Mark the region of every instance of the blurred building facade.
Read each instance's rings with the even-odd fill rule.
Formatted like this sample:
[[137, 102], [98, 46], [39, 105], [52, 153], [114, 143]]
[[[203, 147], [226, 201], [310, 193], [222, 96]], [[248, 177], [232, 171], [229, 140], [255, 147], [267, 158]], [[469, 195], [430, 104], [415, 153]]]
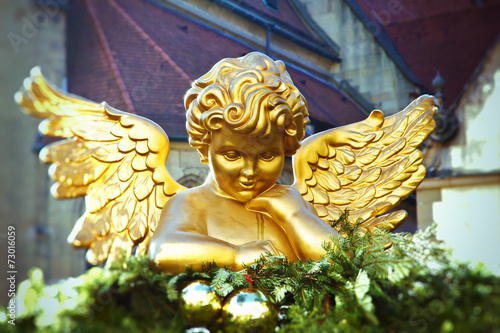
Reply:
[[500, 106], [498, 98], [498, 74], [500, 26], [500, 0], [473, 1], [465, 0], [422, 1], [388, 0], [300, 0], [306, 7], [310, 15], [333, 40], [340, 45], [342, 62], [333, 68], [333, 74], [338, 81], [346, 80], [368, 100], [382, 110], [392, 112], [405, 106], [409, 100], [423, 93], [435, 94], [441, 104], [436, 117], [437, 129], [423, 146], [428, 175], [416, 192], [417, 226], [421, 229], [438, 222], [437, 238], [445, 241], [453, 248], [455, 257], [462, 260], [482, 261], [495, 273], [500, 273], [500, 178]]
[[496, 274], [500, 274], [500, 201], [500, 40], [497, 40], [481, 62], [454, 106], [444, 112], [455, 116], [457, 124], [456, 137], [443, 143], [433, 142], [427, 152], [426, 161], [433, 170], [436, 176], [425, 179], [418, 189], [418, 218], [420, 227], [425, 227], [434, 221], [438, 223], [437, 238], [447, 242], [454, 250], [455, 257], [462, 260], [481, 261]]
[[[83, 203], [82, 199], [65, 202], [58, 202], [49, 195], [50, 182], [47, 172], [47, 166], [40, 163], [37, 154], [37, 125], [39, 121], [22, 114], [13, 99], [14, 94], [19, 88], [33, 66], [40, 65], [44, 70], [45, 75], [53, 82], [63, 88], [66, 84], [66, 28], [67, 6], [62, 2], [52, 2], [46, 6], [42, 6], [31, 0], [0, 2], [0, 57], [2, 65], [0, 69], [0, 141], [0, 219], [1, 223], [0, 236], [0, 267], [7, 267], [7, 228], [10, 224], [16, 228], [16, 250], [15, 269], [17, 273], [16, 279], [18, 283], [27, 278], [27, 272], [34, 266], [42, 268], [49, 281], [79, 274], [85, 270], [84, 253], [69, 250], [66, 238], [72, 227], [72, 221], [79, 216]], [[3, 276], [0, 285], [0, 300], [4, 305], [7, 300], [7, 283]]]

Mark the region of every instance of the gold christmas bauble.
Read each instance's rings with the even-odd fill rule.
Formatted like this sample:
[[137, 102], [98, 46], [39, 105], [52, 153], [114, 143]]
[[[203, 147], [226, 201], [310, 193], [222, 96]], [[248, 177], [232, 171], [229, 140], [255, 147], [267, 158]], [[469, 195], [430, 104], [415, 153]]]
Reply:
[[222, 311], [224, 327], [224, 332], [257, 332], [261, 333], [274, 331], [277, 323], [277, 312], [274, 306], [262, 292], [251, 288], [247, 288], [240, 291], [231, 296], [227, 299]]
[[180, 311], [187, 320], [196, 326], [207, 326], [210, 324], [220, 316], [222, 305], [221, 298], [217, 295], [215, 291], [208, 282], [202, 280], [198, 280], [191, 283], [181, 291]]

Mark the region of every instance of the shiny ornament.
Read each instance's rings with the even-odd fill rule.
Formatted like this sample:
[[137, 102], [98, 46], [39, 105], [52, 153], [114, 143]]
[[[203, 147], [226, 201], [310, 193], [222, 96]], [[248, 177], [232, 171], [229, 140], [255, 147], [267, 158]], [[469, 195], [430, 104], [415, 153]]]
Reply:
[[238, 292], [227, 299], [222, 311], [224, 327], [224, 332], [273, 332], [277, 323], [277, 311], [274, 306], [263, 293], [252, 288], [248, 288]]
[[180, 310], [184, 317], [191, 323], [196, 326], [206, 326], [213, 322], [220, 316], [222, 305], [221, 298], [217, 295], [215, 291], [208, 282], [202, 280], [198, 280], [191, 283], [183, 289], [181, 293]]

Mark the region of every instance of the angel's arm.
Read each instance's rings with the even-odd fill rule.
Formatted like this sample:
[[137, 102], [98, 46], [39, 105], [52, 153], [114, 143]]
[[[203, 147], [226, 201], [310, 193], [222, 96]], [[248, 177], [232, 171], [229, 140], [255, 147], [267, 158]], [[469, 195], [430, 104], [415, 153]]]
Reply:
[[300, 259], [307, 260], [317, 260], [322, 256], [326, 254], [322, 244], [331, 241], [331, 235], [338, 235], [338, 233], [332, 228], [326, 224], [315, 214], [307, 210], [303, 210], [282, 221], [282, 226], [286, 232], [291, 242], [293, 247]]
[[190, 192], [185, 193], [179, 193], [167, 202], [163, 210], [158, 227], [151, 241], [149, 252], [150, 261], [156, 269], [173, 273], [181, 273], [189, 266], [195, 269], [200, 269], [203, 263], [215, 262], [220, 266], [230, 267], [236, 270], [242, 269], [242, 263], [249, 264], [253, 262], [266, 252], [277, 253], [270, 241], [258, 241], [237, 245], [207, 235], [205, 215], [200, 209], [193, 210], [193, 199], [189, 198]]
[[[236, 246], [218, 239], [205, 235], [188, 232], [178, 231], [170, 231], [163, 233], [160, 230], [153, 238], [150, 248], [149, 254], [150, 260], [156, 269], [173, 273], [182, 273], [189, 266], [195, 269], [201, 269], [203, 263], [211, 262], [215, 260], [218, 265], [235, 268], [235, 261], [237, 253]], [[153, 240], [159, 236], [160, 241], [156, 242]]]
[[261, 212], [268, 215], [284, 229], [295, 251], [301, 259], [307, 260], [310, 259], [316, 260], [325, 254], [323, 243], [331, 241], [331, 235], [339, 235], [336, 231], [322, 221], [303, 199], [299, 192], [293, 187], [278, 185], [246, 204], [248, 209]]

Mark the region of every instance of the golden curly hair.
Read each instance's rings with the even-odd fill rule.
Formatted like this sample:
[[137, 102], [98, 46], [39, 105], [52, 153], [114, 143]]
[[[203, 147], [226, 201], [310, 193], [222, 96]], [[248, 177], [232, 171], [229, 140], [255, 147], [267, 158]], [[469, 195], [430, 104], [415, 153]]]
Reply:
[[265, 136], [272, 130], [284, 132], [285, 154], [289, 156], [295, 154], [305, 134], [305, 125], [309, 120], [306, 100], [293, 83], [282, 60], [275, 61], [266, 55], [259, 52], [253, 52], [239, 58], [226, 58], [214, 65], [210, 71], [195, 81], [185, 95], [184, 102], [187, 113], [187, 120], [186, 124], [190, 145], [198, 150], [202, 163], [207, 163], [208, 149], [211, 139], [211, 133], [218, 130], [223, 126], [227, 126], [235, 132], [252, 136]]

